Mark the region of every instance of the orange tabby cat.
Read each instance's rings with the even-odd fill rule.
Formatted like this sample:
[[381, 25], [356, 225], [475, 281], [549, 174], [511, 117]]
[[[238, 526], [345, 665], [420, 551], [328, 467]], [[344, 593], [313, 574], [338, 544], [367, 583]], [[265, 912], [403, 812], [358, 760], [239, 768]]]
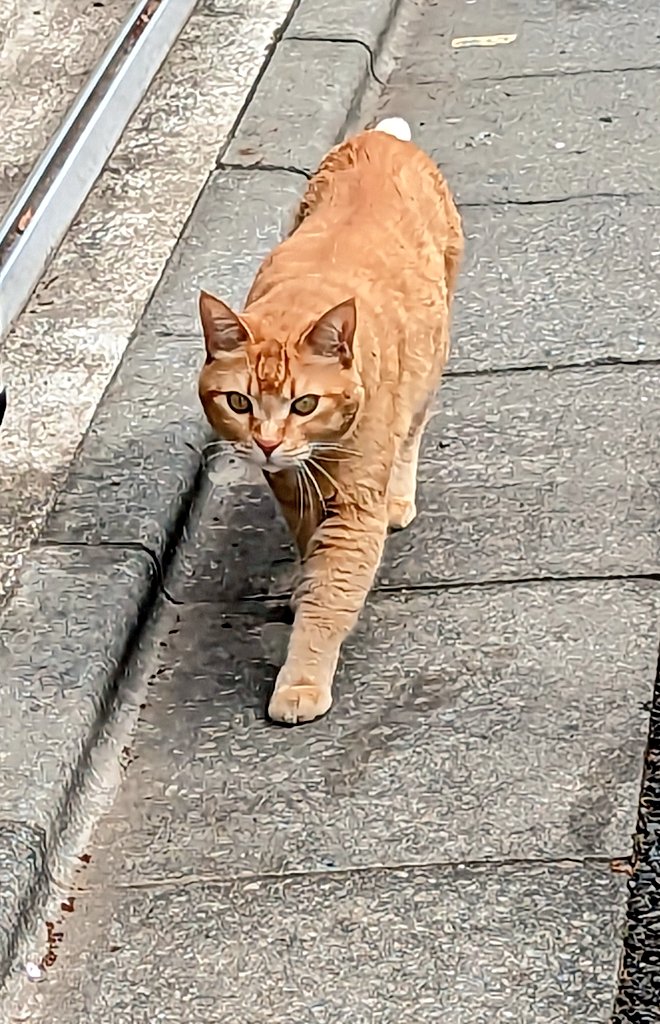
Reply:
[[279, 672], [268, 710], [272, 720], [289, 723], [307, 722], [329, 711], [340, 646], [355, 624], [379, 565], [388, 528], [404, 528], [414, 519], [418, 452], [428, 412], [449, 352], [449, 312], [463, 245], [460, 219], [446, 183], [431, 159], [411, 142], [407, 122], [394, 117], [331, 150], [307, 188], [292, 233], [262, 264], [240, 315], [206, 292], [200, 294], [200, 311], [208, 355], [198, 385], [205, 413], [218, 435], [263, 469], [298, 545], [302, 560], [302, 575], [294, 597], [295, 620], [284, 665]]

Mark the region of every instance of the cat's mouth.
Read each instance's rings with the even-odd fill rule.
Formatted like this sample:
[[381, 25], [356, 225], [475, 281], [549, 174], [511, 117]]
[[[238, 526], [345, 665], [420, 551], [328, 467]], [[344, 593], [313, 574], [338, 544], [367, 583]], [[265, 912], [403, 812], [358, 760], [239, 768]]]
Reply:
[[257, 463], [264, 472], [272, 474], [292, 469], [299, 470], [305, 464], [306, 460], [301, 458], [289, 459], [284, 456], [279, 459], [270, 458], [266, 460], [262, 460]]
[[344, 461], [358, 455], [357, 451], [340, 442], [315, 442], [293, 450], [282, 449], [279, 445], [268, 450], [253, 441], [246, 452], [245, 449], [241, 454], [266, 473], [273, 474], [287, 470], [305, 471], [311, 467], [318, 468], [318, 462], [322, 464], [320, 471], [324, 476], [323, 465]]
[[269, 451], [254, 443], [250, 455], [251, 460], [265, 472], [270, 473], [276, 473], [288, 469], [298, 469], [301, 465], [312, 453], [308, 450], [301, 450], [292, 452], [284, 450], [274, 449]]

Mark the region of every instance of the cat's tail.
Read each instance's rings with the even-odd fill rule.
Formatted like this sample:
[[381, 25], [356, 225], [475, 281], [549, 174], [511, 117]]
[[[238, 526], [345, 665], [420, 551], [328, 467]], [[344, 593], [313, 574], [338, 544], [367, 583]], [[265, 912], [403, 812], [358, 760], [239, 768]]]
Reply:
[[402, 141], [411, 141], [412, 135], [410, 125], [403, 118], [397, 117], [391, 117], [380, 121], [376, 126], [374, 130], [386, 133]]

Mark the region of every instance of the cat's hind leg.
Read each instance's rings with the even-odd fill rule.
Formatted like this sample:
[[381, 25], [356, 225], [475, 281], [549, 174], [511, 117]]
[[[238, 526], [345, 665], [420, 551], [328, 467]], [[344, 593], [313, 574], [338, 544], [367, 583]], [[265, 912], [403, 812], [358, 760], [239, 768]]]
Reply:
[[387, 495], [387, 504], [388, 524], [391, 529], [397, 530], [406, 528], [416, 517], [416, 499], [417, 477], [419, 455], [424, 429], [428, 418], [425, 411], [423, 416], [412, 423], [408, 434], [401, 443], [392, 467]]

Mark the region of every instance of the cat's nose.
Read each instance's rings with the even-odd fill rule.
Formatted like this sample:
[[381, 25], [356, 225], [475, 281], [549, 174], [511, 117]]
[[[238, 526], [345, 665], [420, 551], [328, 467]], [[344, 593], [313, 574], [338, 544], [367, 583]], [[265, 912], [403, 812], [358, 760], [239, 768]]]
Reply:
[[263, 452], [268, 458], [280, 445], [282, 441], [268, 441], [254, 437], [256, 444]]

